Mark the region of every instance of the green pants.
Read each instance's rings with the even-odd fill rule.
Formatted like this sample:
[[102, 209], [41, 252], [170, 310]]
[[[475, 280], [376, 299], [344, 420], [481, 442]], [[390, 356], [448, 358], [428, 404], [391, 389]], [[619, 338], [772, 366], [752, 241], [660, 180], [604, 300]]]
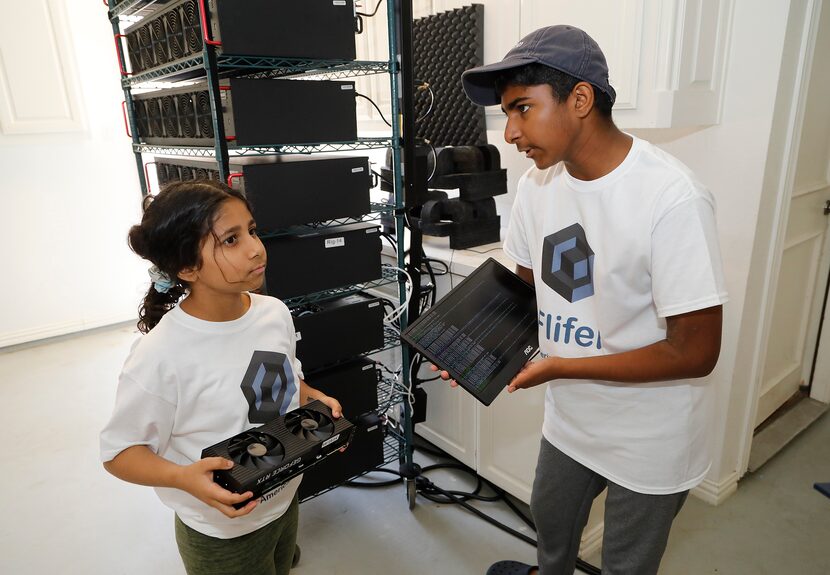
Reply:
[[175, 534], [178, 547], [188, 575], [287, 575], [290, 570], [295, 549], [298, 526], [298, 501], [296, 496], [283, 516], [251, 533], [231, 539], [221, 539], [204, 535], [187, 526], [176, 515], [175, 520]]

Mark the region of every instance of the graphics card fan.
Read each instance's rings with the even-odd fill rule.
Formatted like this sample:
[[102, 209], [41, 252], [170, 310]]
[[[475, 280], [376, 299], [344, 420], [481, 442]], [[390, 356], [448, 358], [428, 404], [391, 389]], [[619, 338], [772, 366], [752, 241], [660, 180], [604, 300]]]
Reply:
[[301, 438], [312, 441], [321, 441], [331, 437], [335, 429], [333, 421], [325, 415], [317, 411], [302, 409], [286, 414], [285, 427], [294, 435]]
[[235, 436], [230, 440], [227, 448], [230, 456], [233, 461], [246, 467], [257, 469], [271, 469], [282, 463], [285, 457], [285, 452], [281, 443], [275, 438], [270, 435], [254, 431], [248, 431]]

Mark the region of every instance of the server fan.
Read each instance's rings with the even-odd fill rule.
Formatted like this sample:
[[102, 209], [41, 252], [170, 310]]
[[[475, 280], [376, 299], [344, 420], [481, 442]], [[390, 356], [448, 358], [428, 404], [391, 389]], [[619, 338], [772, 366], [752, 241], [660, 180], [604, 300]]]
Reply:
[[155, 54], [151, 37], [151, 33], [148, 24], [140, 27], [137, 31], [141, 55], [142, 67], [145, 71], [156, 66], [155, 58]]
[[133, 32], [127, 35], [127, 51], [132, 73], [142, 72], [143, 68], [138, 32]]
[[155, 137], [164, 137], [164, 127], [158, 98], [152, 98], [146, 100], [147, 117], [149, 122], [149, 132], [147, 135]]
[[184, 32], [182, 24], [181, 16], [178, 10], [174, 9], [166, 13], [165, 18], [165, 22], [167, 29], [171, 60], [177, 60], [185, 56], [185, 43]]
[[157, 64], [160, 65], [164, 64], [170, 60], [168, 41], [163, 19], [161, 18], [157, 18], [149, 23], [152, 41]]
[[199, 134], [204, 138], [214, 138], [214, 129], [211, 111], [210, 97], [208, 91], [201, 91], [195, 94], [196, 118], [199, 129]]
[[189, 138], [194, 138], [197, 134], [197, 129], [195, 109], [192, 94], [188, 93], [178, 95], [177, 100], [179, 123], [181, 128], [182, 136]]
[[200, 15], [196, 0], [189, 0], [182, 5], [182, 14], [184, 22], [184, 32], [185, 44], [190, 54], [195, 55], [201, 52], [203, 43], [200, 22]]
[[150, 135], [150, 127], [145, 102], [142, 100], [134, 100], [133, 105], [135, 113], [136, 127], [139, 136], [146, 136]]
[[175, 98], [172, 96], [165, 96], [161, 98], [161, 109], [163, 122], [164, 124], [165, 136], [169, 138], [180, 137], [179, 122], [176, 107]]

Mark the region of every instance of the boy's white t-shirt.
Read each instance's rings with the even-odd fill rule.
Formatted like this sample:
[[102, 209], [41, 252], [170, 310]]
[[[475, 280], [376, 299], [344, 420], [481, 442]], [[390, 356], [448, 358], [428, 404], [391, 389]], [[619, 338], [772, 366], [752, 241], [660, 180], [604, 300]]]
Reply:
[[[276, 298], [251, 294], [251, 305], [247, 312], [236, 320], [224, 322], [204, 321], [189, 315], [178, 306], [169, 311], [151, 331], [136, 341], [120, 375], [114, 410], [111, 419], [100, 435], [101, 460], [109, 461], [126, 448], [136, 445], [145, 445], [158, 455], [177, 464], [188, 465], [200, 459], [202, 450], [299, 406], [299, 382], [302, 377], [301, 365], [295, 356], [296, 342], [292, 318], [285, 304]], [[162, 502], [174, 510], [185, 524], [205, 535], [226, 539], [249, 533], [281, 516], [291, 503], [301, 479], [297, 477], [261, 497], [259, 505], [248, 515], [231, 519], [182, 490], [167, 488], [155, 488]], [[276, 371], [262, 365], [263, 361], [280, 367]]]
[[[594, 181], [575, 180], [561, 163], [546, 170], [530, 169], [520, 180], [503, 251], [521, 266], [532, 268], [537, 296], [540, 347], [544, 356], [579, 357], [612, 354], [639, 348], [666, 339], [666, 317], [722, 304], [727, 301], [718, 246], [713, 197], [681, 162], [647, 142], [634, 137], [632, 147], [624, 161], [612, 172]], [[547, 384], [543, 436], [567, 455], [610, 480], [633, 491], [649, 494], [669, 494], [689, 489], [702, 481], [712, 461], [708, 433], [713, 424], [712, 385], [705, 378], [634, 384], [587, 380], [554, 380]]]

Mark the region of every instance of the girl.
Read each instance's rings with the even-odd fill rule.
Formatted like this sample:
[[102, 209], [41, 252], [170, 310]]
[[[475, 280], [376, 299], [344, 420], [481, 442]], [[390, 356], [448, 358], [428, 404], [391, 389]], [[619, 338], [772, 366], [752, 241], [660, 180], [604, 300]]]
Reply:
[[213, 470], [232, 468], [234, 462], [218, 457], [200, 459], [201, 450], [316, 398], [324, 402], [338, 419], [342, 411], [338, 401], [306, 385], [295, 352], [295, 334], [290, 313], [281, 300], [249, 292], [262, 286], [267, 256], [245, 197], [225, 185], [210, 181], [190, 181], [169, 185], [146, 207], [141, 224], [131, 227], [128, 243], [133, 251], [153, 264], [150, 270], [152, 282], [139, 312], [138, 328], [144, 335], [135, 343], [120, 376], [113, 416], [101, 434], [101, 455], [106, 470], [125, 481], [154, 487], [162, 502], [174, 510], [176, 540], [188, 574], [287, 574], [292, 562], [297, 529], [299, 476], [237, 510], [233, 506], [249, 499], [253, 493], [234, 494], [213, 482]]

